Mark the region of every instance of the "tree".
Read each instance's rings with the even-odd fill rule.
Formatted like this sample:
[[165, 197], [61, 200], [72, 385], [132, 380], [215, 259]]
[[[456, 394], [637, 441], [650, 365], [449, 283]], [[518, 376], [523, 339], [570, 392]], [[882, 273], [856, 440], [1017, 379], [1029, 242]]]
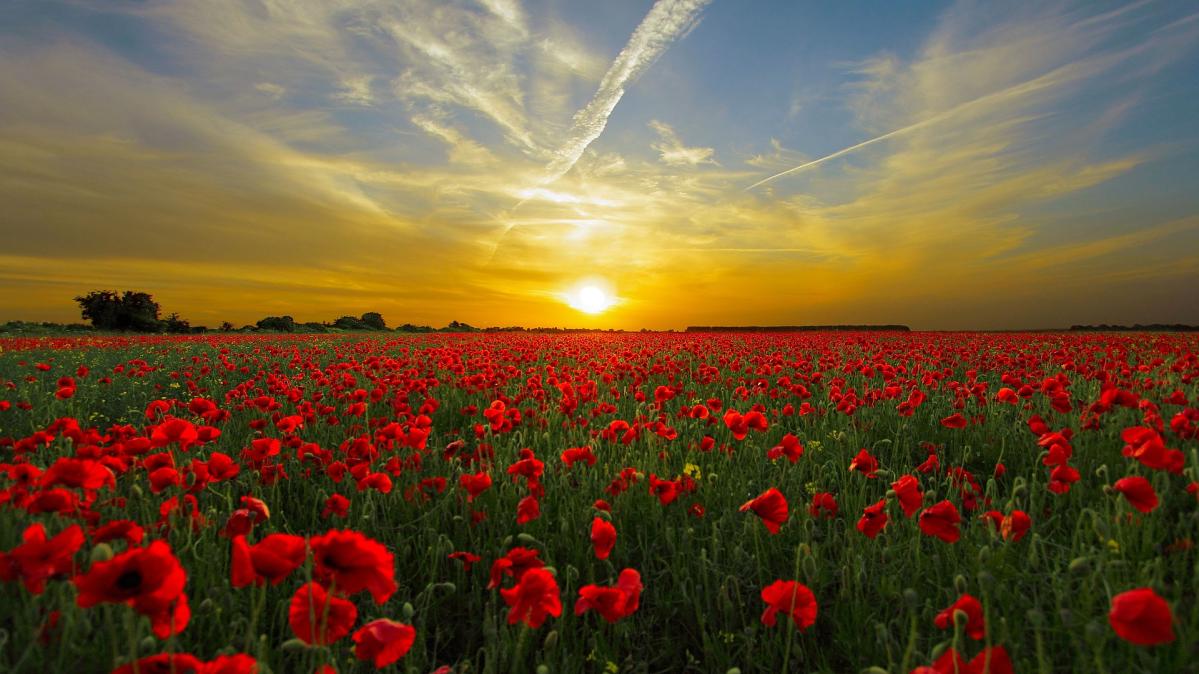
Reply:
[[333, 326], [343, 330], [358, 331], [371, 329], [368, 325], [361, 320], [352, 316], [342, 316], [334, 321]]
[[386, 330], [387, 328], [386, 324], [381, 314], [376, 312], [367, 312], [362, 315], [360, 320], [371, 329], [376, 330]]
[[186, 334], [192, 332], [189, 321], [180, 317], [178, 313], [172, 313], [167, 318], [162, 321], [165, 331], [174, 334]]
[[261, 330], [268, 330], [282, 332], [294, 332], [296, 326], [293, 317], [287, 315], [283, 316], [269, 316], [258, 321], [256, 326]]
[[114, 291], [96, 290], [84, 296], [75, 297], [75, 301], [80, 305], [82, 317], [91, 321], [96, 329], [149, 332], [158, 331], [163, 326], [158, 318], [160, 307], [147, 292], [126, 291], [121, 295]]

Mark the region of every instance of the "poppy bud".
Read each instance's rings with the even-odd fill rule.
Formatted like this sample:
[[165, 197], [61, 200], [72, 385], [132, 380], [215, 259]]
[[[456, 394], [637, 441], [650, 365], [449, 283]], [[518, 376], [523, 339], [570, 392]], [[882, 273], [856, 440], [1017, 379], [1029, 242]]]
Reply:
[[139, 648], [141, 652], [155, 652], [158, 647], [158, 641], [152, 636], [148, 635], [142, 639], [139, 644]]
[[888, 674], [888, 671], [882, 668], [875, 666], [873, 666], [868, 668], [861, 670], [860, 674]]
[[198, 612], [207, 612], [212, 610], [214, 606], [214, 602], [210, 598], [206, 598], [199, 604], [198, 608]]
[[455, 593], [457, 589], [455, 583], [451, 582], [442, 582], [434, 585], [433, 588], [435, 590], [445, 590], [447, 594], [451, 594]]
[[988, 570], [980, 570], [977, 574], [977, 578], [981, 587], [985, 590], [990, 590], [994, 587], [995, 581], [995, 577]]
[[539, 664], [535, 670], [536, 674], [549, 674], [550, 671], [547, 665]]
[[1109, 538], [1110, 530], [1106, 522], [1100, 518], [1097, 514], [1093, 513], [1092, 520], [1092, 528], [1097, 537], [1101, 539], [1105, 539]]
[[953, 619], [955, 627], [955, 630], [964, 630], [969, 620], [969, 614], [965, 611], [961, 609], [955, 609], [953, 612]]
[[1106, 634], [1106, 627], [1097, 621], [1093, 620], [1087, 624], [1085, 629], [1088, 639], [1092, 641], [1098, 641], [1104, 638]]
[[510, 547], [513, 542], [513, 536], [509, 535], [503, 539], [501, 543], [501, 547], [506, 548]]
[[979, 549], [978, 558], [980, 564], [984, 565], [988, 563], [990, 559], [991, 555], [991, 547], [983, 547]]
[[1044, 622], [1044, 614], [1038, 609], [1033, 609], [1027, 610], [1026, 616], [1030, 624], [1038, 628], [1042, 626]]
[[902, 594], [905, 602], [912, 608], [917, 608], [920, 603], [920, 598], [918, 592], [912, 588], [906, 588]]
[[557, 645], [559, 638], [558, 632], [555, 630], [551, 630], [547, 635], [543, 643], [543, 650], [551, 650]]
[[967, 589], [967, 582], [964, 576], [959, 574], [954, 577], [954, 587], [958, 594], [965, 594]]
[[303, 652], [307, 650], [309, 645], [299, 638], [293, 638], [286, 641], [281, 645], [281, 649], [287, 652]]
[[929, 489], [924, 492], [924, 503], [926, 506], [936, 504], [938, 501], [937, 493], [935, 489]]
[[498, 633], [496, 621], [491, 612], [487, 612], [484, 614], [483, 625], [483, 634], [485, 638], [490, 640], [498, 638]]
[[1068, 565], [1068, 569], [1071, 574], [1080, 576], [1085, 575], [1092, 571], [1090, 558], [1084, 556], [1073, 559]]
[[810, 579], [815, 579], [817, 575], [818, 569], [816, 560], [810, 553], [802, 558], [801, 565], [805, 578]]
[[401, 608], [401, 614], [405, 620], [411, 620], [415, 614], [415, 610], [413, 606], [410, 602], [405, 602]]
[[727, 670], [726, 674], [741, 674], [741, 669], [737, 667], [734, 667]]
[[114, 555], [112, 548], [109, 544], [103, 542], [95, 545], [91, 550], [90, 559], [92, 563], [111, 560]]
[[530, 535], [526, 533], [521, 533], [516, 536], [516, 540], [525, 545], [542, 545], [537, 539]]
[[1103, 481], [1106, 482], [1108, 481], [1108, 468], [1106, 464], [1101, 464], [1095, 471], [1095, 475]]

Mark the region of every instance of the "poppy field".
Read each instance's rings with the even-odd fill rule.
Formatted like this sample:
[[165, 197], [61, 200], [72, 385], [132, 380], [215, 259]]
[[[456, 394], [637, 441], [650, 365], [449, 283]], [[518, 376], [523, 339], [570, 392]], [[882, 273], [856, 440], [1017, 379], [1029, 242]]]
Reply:
[[1199, 672], [1199, 553], [1199, 337], [1177, 334], [812, 332], [808, 333], [630, 334], [232, 335], [2, 339], [0, 347], [0, 671], [9, 672], [477, 672], [859, 672], [896, 673]]

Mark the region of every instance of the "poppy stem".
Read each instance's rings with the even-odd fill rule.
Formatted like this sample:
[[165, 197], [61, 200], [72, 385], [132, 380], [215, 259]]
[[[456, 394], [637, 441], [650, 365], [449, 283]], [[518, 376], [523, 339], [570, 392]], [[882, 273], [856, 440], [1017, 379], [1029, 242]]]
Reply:
[[525, 670], [520, 666], [522, 661], [528, 633], [530, 629], [527, 624], [522, 623], [521, 631], [519, 633], [512, 663], [511, 671], [516, 672]]

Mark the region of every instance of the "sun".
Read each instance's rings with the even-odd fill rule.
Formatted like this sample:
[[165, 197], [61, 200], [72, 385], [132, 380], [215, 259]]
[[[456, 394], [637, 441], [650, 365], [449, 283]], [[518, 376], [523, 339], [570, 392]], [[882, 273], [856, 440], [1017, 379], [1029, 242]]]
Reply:
[[593, 284], [588, 284], [580, 287], [568, 297], [568, 302], [571, 307], [582, 312], [593, 315], [601, 313], [610, 307], [615, 303], [613, 297], [600, 286]]

